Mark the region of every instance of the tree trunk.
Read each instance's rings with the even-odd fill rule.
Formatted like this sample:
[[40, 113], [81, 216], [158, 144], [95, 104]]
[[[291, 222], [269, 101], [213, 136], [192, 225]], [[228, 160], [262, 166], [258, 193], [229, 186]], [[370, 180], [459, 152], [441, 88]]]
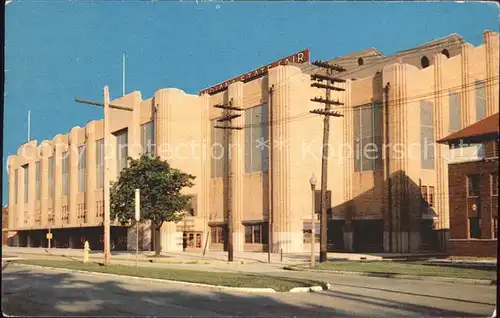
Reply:
[[161, 227], [155, 227], [155, 238], [154, 242], [155, 248], [155, 257], [159, 257], [161, 252], [161, 233], [160, 231]]

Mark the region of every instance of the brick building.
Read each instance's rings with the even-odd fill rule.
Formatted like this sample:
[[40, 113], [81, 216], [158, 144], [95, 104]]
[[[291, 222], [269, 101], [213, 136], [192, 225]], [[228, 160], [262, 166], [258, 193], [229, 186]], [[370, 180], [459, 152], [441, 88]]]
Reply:
[[493, 257], [497, 255], [498, 211], [498, 194], [499, 114], [497, 113], [452, 134], [438, 141], [440, 143], [447, 143], [450, 148], [450, 159], [448, 167], [449, 185], [450, 234], [450, 254], [460, 256], [486, 256]]

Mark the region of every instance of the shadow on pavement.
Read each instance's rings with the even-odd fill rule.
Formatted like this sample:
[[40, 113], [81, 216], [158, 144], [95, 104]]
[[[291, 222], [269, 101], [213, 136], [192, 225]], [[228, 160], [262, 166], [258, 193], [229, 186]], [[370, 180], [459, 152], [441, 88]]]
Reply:
[[41, 270], [25, 267], [10, 265], [3, 269], [2, 308], [5, 314], [19, 316], [194, 316], [313, 316], [317, 317], [348, 316], [377, 316], [381, 317], [403, 315], [452, 317], [477, 316], [467, 312], [441, 309], [383, 298], [338, 291], [327, 291], [315, 294], [296, 294], [292, 293], [258, 294], [232, 293], [169, 283], [162, 284], [127, 280], [117, 280], [105, 277], [98, 278], [91, 275]]

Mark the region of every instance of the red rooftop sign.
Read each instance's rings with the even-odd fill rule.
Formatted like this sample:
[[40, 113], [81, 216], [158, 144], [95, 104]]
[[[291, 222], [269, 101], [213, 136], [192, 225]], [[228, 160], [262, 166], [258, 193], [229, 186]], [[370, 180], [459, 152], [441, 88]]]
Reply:
[[305, 63], [309, 63], [310, 55], [309, 48], [299, 52], [276, 61], [257, 69], [251, 71], [242, 75], [238, 76], [226, 81], [200, 91], [200, 95], [207, 93], [211, 95], [224, 90], [227, 89], [230, 84], [241, 81], [242, 82], [247, 82], [253, 79], [257, 78], [266, 74], [269, 69], [276, 67], [280, 65], [286, 65], [292, 63], [300, 64]]

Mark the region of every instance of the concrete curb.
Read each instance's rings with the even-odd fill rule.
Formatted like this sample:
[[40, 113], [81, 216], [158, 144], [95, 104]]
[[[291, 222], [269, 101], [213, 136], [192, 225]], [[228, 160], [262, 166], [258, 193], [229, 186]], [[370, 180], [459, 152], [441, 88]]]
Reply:
[[350, 276], [364, 276], [369, 277], [392, 278], [399, 279], [420, 280], [437, 281], [453, 283], [465, 283], [469, 284], [492, 285], [496, 285], [497, 281], [495, 280], [489, 280], [473, 279], [440, 277], [424, 276], [407, 275], [403, 274], [381, 273], [356, 272], [346, 271], [335, 271], [319, 270], [306, 268], [302, 268], [295, 266], [286, 266], [282, 269], [296, 271], [307, 271]]
[[[72, 272], [87, 274], [98, 275], [102, 276], [124, 278], [128, 278], [145, 281], [168, 283], [173, 283], [186, 285], [200, 287], [213, 288], [211, 289], [221, 290], [236, 291], [252, 293], [276, 293], [277, 291], [271, 288], [258, 288], [236, 287], [232, 287], [217, 285], [213, 285], [180, 281], [172, 280], [149, 278], [125, 275], [122, 275], [106, 273], [78, 270], [63, 268], [47, 266], [36, 265], [17, 263], [13, 262], [12, 264], [20, 267], [24, 267], [41, 268], [55, 271]], [[330, 289], [330, 284], [325, 284], [325, 288], [321, 286], [299, 287], [293, 288], [287, 292], [310, 292], [321, 291], [324, 289]]]

